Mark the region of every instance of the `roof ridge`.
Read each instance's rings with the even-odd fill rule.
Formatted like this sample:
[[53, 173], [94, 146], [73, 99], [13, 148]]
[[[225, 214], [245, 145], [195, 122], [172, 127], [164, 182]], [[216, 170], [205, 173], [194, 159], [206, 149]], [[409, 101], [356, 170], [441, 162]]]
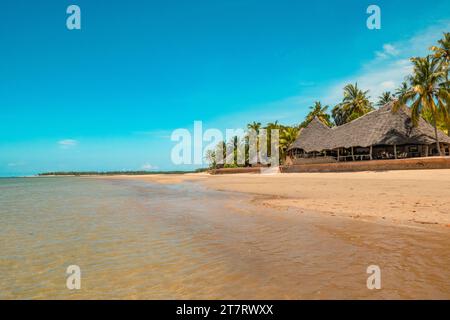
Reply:
[[387, 106], [387, 104], [382, 107], [375, 109], [351, 121], [338, 126], [333, 127], [330, 129], [336, 130], [338, 128], [343, 127], [347, 125], [351, 124], [375, 112], [381, 111], [381, 110]]

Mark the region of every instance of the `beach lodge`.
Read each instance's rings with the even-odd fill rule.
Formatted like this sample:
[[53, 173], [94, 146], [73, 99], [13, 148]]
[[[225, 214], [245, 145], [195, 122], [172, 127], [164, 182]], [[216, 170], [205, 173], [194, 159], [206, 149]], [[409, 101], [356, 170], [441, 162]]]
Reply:
[[[322, 123], [318, 118], [313, 119], [308, 126], [302, 129], [294, 143], [289, 147], [285, 165], [319, 164], [377, 160], [400, 159], [439, 156], [439, 152], [436, 143], [434, 127], [420, 117], [417, 127], [413, 125], [409, 109], [405, 107], [400, 108], [397, 112], [393, 112], [391, 103], [343, 125], [331, 128]], [[449, 156], [450, 137], [438, 130], [439, 139], [442, 155]]]

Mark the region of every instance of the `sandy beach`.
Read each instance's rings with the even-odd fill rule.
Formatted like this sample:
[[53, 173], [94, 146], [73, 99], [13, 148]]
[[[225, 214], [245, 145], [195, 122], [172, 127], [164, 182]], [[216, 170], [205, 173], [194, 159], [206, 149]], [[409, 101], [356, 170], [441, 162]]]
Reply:
[[106, 178], [134, 179], [167, 184], [175, 184], [185, 182], [199, 183], [214, 190], [240, 192], [255, 195], [254, 202], [266, 207], [288, 207], [293, 208], [300, 214], [315, 212], [319, 214], [344, 217], [366, 221], [383, 221], [409, 225], [436, 225], [450, 228], [450, 170], [406, 170], [404, 171], [369, 172], [333, 173], [296, 173], [265, 175], [253, 174], [213, 175], [203, 174], [166, 175], [129, 176], [118, 176]]

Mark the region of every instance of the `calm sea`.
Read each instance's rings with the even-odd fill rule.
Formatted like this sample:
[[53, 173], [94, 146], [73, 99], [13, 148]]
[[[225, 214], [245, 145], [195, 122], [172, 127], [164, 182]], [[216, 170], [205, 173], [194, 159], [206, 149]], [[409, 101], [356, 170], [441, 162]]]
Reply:
[[[257, 299], [408, 298], [450, 298], [450, 233], [444, 228], [408, 228], [355, 221], [310, 213], [302, 214], [256, 206], [250, 196], [207, 190], [196, 184], [163, 185], [121, 180], [105, 180], [86, 178], [19, 178], [15, 179], [0, 179], [0, 299], [117, 299]], [[69, 290], [66, 286], [66, 267], [77, 264], [81, 270], [81, 290]], [[368, 265], [378, 265], [381, 270], [381, 290], [368, 290], [366, 285]]]

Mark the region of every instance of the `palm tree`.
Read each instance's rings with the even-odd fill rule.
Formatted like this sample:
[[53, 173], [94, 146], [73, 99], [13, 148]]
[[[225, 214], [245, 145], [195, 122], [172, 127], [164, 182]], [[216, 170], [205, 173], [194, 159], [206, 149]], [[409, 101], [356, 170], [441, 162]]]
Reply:
[[440, 111], [444, 108], [443, 100], [449, 99], [450, 95], [448, 91], [440, 85], [445, 77], [445, 73], [440, 66], [438, 60], [430, 56], [424, 58], [420, 57], [412, 58], [411, 61], [413, 65], [413, 74], [410, 79], [412, 88], [395, 101], [393, 111], [397, 111], [402, 106], [411, 101], [411, 106], [410, 106], [413, 124], [417, 126], [420, 116], [427, 112], [431, 113], [432, 121], [435, 131], [436, 145], [440, 155], [442, 155], [440, 147], [437, 124]]
[[253, 130], [257, 133], [255, 134], [258, 134], [261, 127], [261, 123], [259, 122], [257, 122], [253, 121], [252, 123], [248, 124], [247, 123], [247, 127], [249, 130]]
[[353, 84], [349, 84], [344, 87], [344, 97], [342, 103], [338, 104], [333, 108], [332, 113], [333, 118], [336, 125], [341, 125], [348, 122], [360, 117], [374, 109], [367, 95], [369, 91], [363, 91], [359, 89], [357, 83]]
[[342, 106], [341, 102], [340, 104], [337, 104], [332, 110], [331, 114], [335, 125], [338, 126], [345, 124], [347, 122], [346, 120], [348, 116], [342, 107]]
[[327, 112], [327, 110], [329, 107], [328, 105], [324, 106], [323, 107], [320, 101], [316, 101], [313, 106], [310, 106], [309, 109], [311, 110], [304, 120], [300, 125], [300, 127], [305, 127], [316, 117], [323, 123], [328, 126], [330, 127], [332, 126], [330, 116]]
[[[434, 58], [438, 60], [441, 68], [445, 73], [445, 81], [442, 85], [449, 93], [450, 89], [449, 76], [450, 52], [450, 33], [444, 33], [443, 39], [438, 40], [439, 46], [433, 46], [429, 49], [434, 52]], [[445, 108], [443, 108], [442, 113], [443, 119], [446, 125], [447, 129], [447, 133], [450, 137], [450, 100], [446, 99]]]
[[280, 135], [279, 143], [281, 158], [283, 159], [285, 158], [286, 152], [288, 148], [296, 139], [298, 135], [299, 129], [298, 127], [285, 127], [281, 130]]
[[403, 81], [400, 87], [396, 90], [395, 95], [396, 98], [400, 98], [405, 94], [411, 89], [409, 85], [408, 86], [408, 82], [404, 81]]
[[363, 91], [359, 89], [357, 83], [354, 84], [356, 85], [350, 84], [344, 87], [344, 97], [342, 107], [344, 110], [348, 110], [349, 117], [349, 121], [353, 120], [373, 110], [374, 109], [367, 95], [369, 90]]
[[272, 130], [280, 130], [282, 129], [282, 125], [279, 124], [278, 120], [274, 121], [276, 122], [271, 122], [267, 124], [264, 128], [266, 131], [267, 151], [267, 155], [269, 156], [273, 155], [271, 153], [272, 135]]
[[[253, 121], [252, 123], [248, 124], [247, 125], [248, 130], [253, 131], [257, 135], [256, 138], [256, 162], [257, 164], [260, 163], [259, 154], [260, 147], [259, 134], [261, 128], [261, 124], [262, 123]], [[248, 140], [249, 142], [248, 136], [247, 137], [247, 142]], [[253, 159], [249, 159], [252, 160], [253, 162]], [[248, 144], [250, 142], [246, 143]], [[247, 147], [248, 149], [250, 148], [248, 147]]]
[[444, 33], [444, 35], [443, 39], [438, 40], [438, 42], [439, 46], [433, 46], [429, 49], [434, 52], [434, 57], [439, 60], [440, 66], [446, 73], [445, 77], [446, 81], [446, 85], [448, 86], [448, 80], [449, 82], [448, 73], [448, 69], [450, 62], [450, 33]]
[[377, 106], [381, 107], [384, 106], [389, 103], [393, 101], [395, 97], [390, 93], [392, 92], [387, 91], [385, 92], [383, 92], [378, 98]]
[[205, 152], [205, 158], [207, 162], [208, 160], [209, 166], [211, 169], [215, 169], [217, 167], [216, 158], [216, 154], [214, 150], [212, 150], [210, 149]]
[[[226, 157], [228, 166], [235, 167], [245, 164], [240, 162], [240, 160], [245, 163], [245, 158], [243, 159], [239, 159], [238, 154], [239, 156], [238, 151], [240, 150], [245, 151], [245, 140], [240, 139], [238, 136], [233, 136], [226, 145], [227, 159]], [[245, 156], [243, 153], [241, 156]]]

